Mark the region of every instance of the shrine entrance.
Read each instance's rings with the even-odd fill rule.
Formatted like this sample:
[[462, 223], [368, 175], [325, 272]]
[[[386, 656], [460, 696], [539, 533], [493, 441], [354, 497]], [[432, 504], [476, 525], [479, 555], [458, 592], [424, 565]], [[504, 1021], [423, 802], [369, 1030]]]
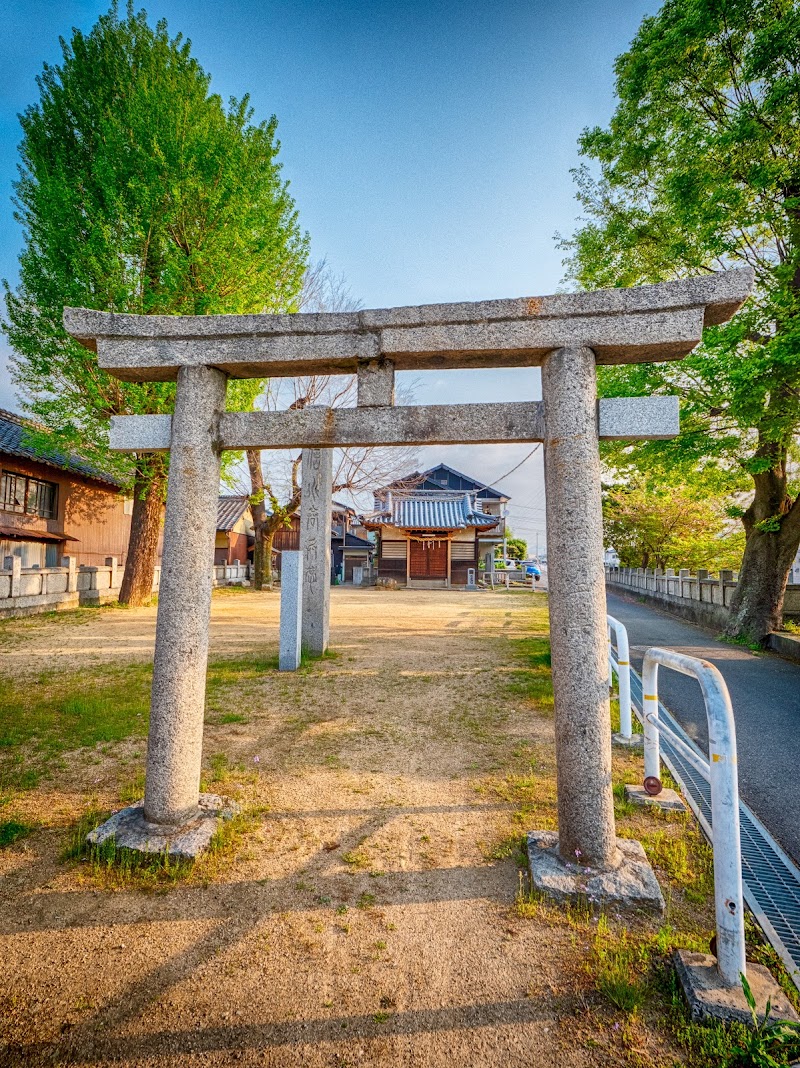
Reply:
[[[599, 439], [671, 438], [679, 431], [677, 397], [597, 398], [597, 365], [681, 360], [701, 341], [704, 327], [728, 321], [752, 290], [753, 270], [743, 269], [630, 289], [341, 313], [276, 315], [144, 316], [65, 308], [66, 331], [97, 353], [99, 366], [124, 381], [177, 381], [174, 414], [112, 418], [111, 448], [132, 452], [170, 451], [144, 803], [116, 815], [94, 834], [115, 834], [117, 844], [154, 852], [172, 848], [177, 834], [209, 842], [219, 799], [199, 794], [216, 511], [223, 450], [302, 448], [302, 641], [310, 653], [323, 654], [327, 645], [330, 576], [331, 455], [336, 446], [544, 443], [550, 620], [559, 832], [552, 846], [538, 840], [560, 883], [575, 881], [575, 864], [608, 873], [607, 898], [633, 900], [639, 886], [649, 902], [664, 903], [643, 851], [616, 838], [613, 806]], [[426, 406], [394, 406], [394, 371], [478, 368], [541, 367], [542, 400]], [[226, 410], [227, 378], [264, 378], [356, 373], [358, 377], [357, 407], [241, 413]], [[414, 572], [441, 575], [448, 548], [434, 538], [432, 548], [416, 550]]]
[[409, 580], [441, 580], [446, 583], [449, 576], [449, 541], [436, 532], [412, 531], [409, 536]]

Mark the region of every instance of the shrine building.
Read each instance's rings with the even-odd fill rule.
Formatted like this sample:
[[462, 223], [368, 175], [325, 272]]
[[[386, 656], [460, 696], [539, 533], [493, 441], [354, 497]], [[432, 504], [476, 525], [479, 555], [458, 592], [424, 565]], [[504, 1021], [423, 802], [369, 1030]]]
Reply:
[[445, 588], [467, 586], [469, 569], [491, 569], [496, 545], [502, 544], [505, 531], [505, 507], [509, 500], [503, 493], [445, 465], [441, 464], [425, 472], [416, 472], [382, 489], [375, 492], [375, 510], [362, 518], [363, 526], [378, 533], [378, 580], [393, 580], [402, 585], [419, 588]]

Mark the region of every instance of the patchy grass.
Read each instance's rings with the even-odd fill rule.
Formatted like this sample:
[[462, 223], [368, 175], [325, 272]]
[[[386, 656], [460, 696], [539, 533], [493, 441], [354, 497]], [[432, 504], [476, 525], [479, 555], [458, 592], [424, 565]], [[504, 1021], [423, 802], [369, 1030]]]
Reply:
[[58, 766], [58, 759], [63, 753], [104, 743], [116, 743], [134, 734], [144, 735], [147, 729], [149, 709], [150, 668], [144, 665], [131, 665], [123, 668], [107, 667], [99, 671], [84, 671], [78, 678], [53, 671], [22, 683], [5, 677], [0, 698], [0, 790], [31, 790]]
[[80, 882], [89, 884], [98, 889], [124, 889], [155, 890], [186, 882], [204, 884], [221, 875], [231, 864], [244, 841], [260, 823], [267, 810], [264, 806], [253, 806], [222, 822], [215, 833], [206, 852], [195, 861], [172, 857], [166, 852], [147, 856], [133, 850], [117, 847], [112, 838], [98, 846], [90, 845], [85, 838], [91, 830], [107, 819], [110, 814], [108, 810], [89, 808], [71, 829], [61, 859], [81, 866]]
[[34, 824], [25, 822], [14, 818], [11, 818], [4, 821], [0, 821], [0, 849], [5, 848], [26, 837], [35, 831], [38, 827]]
[[725, 643], [742, 647], [749, 649], [753, 654], [757, 656], [762, 654], [764, 650], [762, 645], [755, 641], [744, 636], [734, 637], [722, 633], [715, 636], [717, 640]]
[[[0, 694], [0, 793], [30, 791], [63, 768], [62, 754], [103, 745], [113, 745], [131, 737], [145, 737], [148, 729], [152, 668], [148, 663], [83, 669], [78, 676], [52, 670], [21, 682], [5, 676]], [[241, 704], [248, 699], [251, 687], [278, 670], [276, 657], [217, 658], [209, 663], [207, 679], [208, 720], [215, 724], [246, 724], [250, 719]], [[308, 674], [316, 669], [314, 659], [306, 657], [300, 673]], [[129, 794], [120, 800], [136, 800]], [[334, 652], [323, 659], [335, 659]]]
[[[746, 1027], [693, 1024], [673, 970], [672, 954], [679, 947], [707, 953], [714, 929], [713, 854], [693, 816], [630, 804], [624, 797], [624, 783], [642, 780], [642, 752], [614, 750], [614, 801], [618, 835], [640, 840], [658, 875], [668, 905], [664, 921], [659, 927], [645, 917], [613, 915], [613, 909], [599, 914], [582, 901], [561, 909], [532, 889], [528, 872], [524, 831], [507, 830], [516, 823], [528, 828], [556, 827], [555, 770], [551, 757], [543, 747], [519, 745], [512, 754], [521, 768], [518, 773], [482, 781], [478, 792], [506, 801], [510, 810], [505, 822], [506, 831], [482, 849], [485, 859], [495, 862], [513, 860], [518, 868], [519, 886], [512, 913], [520, 922], [534, 922], [538, 928], [572, 928], [576, 939], [587, 944], [586, 975], [598, 1001], [587, 1006], [596, 1034], [590, 1044], [618, 1050], [619, 1063], [644, 1068], [679, 1064], [694, 1068], [774, 1068], [800, 1056], [800, 1040], [792, 1033], [782, 1042], [770, 1033], [760, 1040]], [[748, 916], [748, 959], [768, 966], [796, 1008], [800, 999], [779, 959]], [[682, 1059], [654, 1060], [647, 1048], [646, 1034], [660, 1034], [665, 1048], [678, 1048]], [[518, 644], [522, 654], [533, 659], [529, 673], [545, 655], [538, 639]], [[534, 715], [543, 714], [536, 701], [531, 697]], [[526, 682], [527, 696], [536, 693], [536, 686]], [[665, 770], [664, 783], [676, 786]]]
[[342, 858], [343, 862], [353, 869], [362, 870], [370, 868], [371, 864], [370, 858], [365, 850], [359, 848], [343, 853]]
[[539, 714], [553, 711], [553, 698], [551, 674], [551, 658], [549, 638], [546, 633], [515, 640], [514, 645], [515, 656], [526, 664], [523, 668], [514, 672], [508, 685], [508, 692], [521, 697], [535, 705]]

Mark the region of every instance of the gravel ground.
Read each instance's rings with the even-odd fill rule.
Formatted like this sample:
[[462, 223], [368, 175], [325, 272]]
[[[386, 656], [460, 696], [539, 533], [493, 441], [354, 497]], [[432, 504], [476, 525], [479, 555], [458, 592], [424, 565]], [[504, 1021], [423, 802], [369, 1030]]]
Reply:
[[[244, 722], [206, 725], [206, 759], [225, 753], [228, 769], [223, 787], [263, 812], [229, 859], [204, 877], [149, 891], [117, 883], [85, 864], [60, 860], [70, 824], [90, 804], [119, 808], [119, 785], [143, 764], [143, 745], [138, 739], [71, 754], [49, 782], [13, 801], [22, 817], [41, 819], [42, 830], [0, 853], [0, 1061], [3, 1065], [76, 1064], [142, 1066], [226, 1065], [295, 1066], [607, 1066], [623, 1063], [611, 1008], [596, 993], [587, 970], [588, 936], [567, 923], [523, 918], [512, 908], [519, 881], [515, 861], [496, 846], [513, 828], [514, 807], [501, 788], [510, 769], [523, 776], [534, 761], [542, 777], [542, 794], [552, 799], [552, 714], [536, 711], [509, 687], [521, 665], [513, 645], [536, 625], [531, 605], [544, 599], [530, 594], [355, 590], [333, 590], [332, 645], [338, 655], [291, 676], [269, 670], [214, 697], [243, 717]], [[0, 641], [32, 675], [51, 668], [66, 672], [145, 660], [152, 655], [155, 610], [107, 610], [3, 625]], [[278, 595], [222, 591], [213, 603], [212, 656], [276, 655]], [[676, 1054], [642, 1024], [636, 1034], [637, 1064], [676, 1064]]]

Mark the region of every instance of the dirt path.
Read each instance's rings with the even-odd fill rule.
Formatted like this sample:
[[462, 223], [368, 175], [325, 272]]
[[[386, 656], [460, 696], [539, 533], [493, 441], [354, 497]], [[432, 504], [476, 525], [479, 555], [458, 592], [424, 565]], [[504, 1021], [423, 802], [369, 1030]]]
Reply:
[[[215, 692], [214, 703], [240, 721], [221, 724], [218, 710], [206, 728], [206, 757], [214, 789], [233, 790], [248, 805], [268, 806], [229, 863], [207, 877], [152, 892], [111, 886], [101, 871], [58, 859], [68, 833], [62, 824], [92, 803], [118, 808], [120, 783], [130, 769], [130, 743], [105, 748], [100, 765], [94, 752], [77, 751], [47, 788], [36, 791], [40, 812], [62, 813], [31, 837], [0, 853], [0, 1012], [3, 1022], [2, 1064], [204, 1065], [317, 1066], [601, 1066], [622, 1064], [615, 1013], [596, 993], [587, 972], [588, 934], [564, 921], [527, 920], [513, 909], [519, 875], [503, 839], [520, 831], [517, 798], [535, 787], [538, 826], [554, 822], [550, 714], [518, 695], [518, 641], [545, 624], [542, 609], [534, 616], [531, 595], [338, 590], [333, 595], [332, 645], [338, 655], [291, 676], [270, 670]], [[107, 611], [5, 625], [0, 640], [30, 672], [141, 661], [152, 654], [154, 611]], [[277, 595], [234, 593], [214, 597], [211, 655], [277, 654]], [[634, 1038], [646, 1064], [672, 1064], [676, 1054], [643, 1028]]]

